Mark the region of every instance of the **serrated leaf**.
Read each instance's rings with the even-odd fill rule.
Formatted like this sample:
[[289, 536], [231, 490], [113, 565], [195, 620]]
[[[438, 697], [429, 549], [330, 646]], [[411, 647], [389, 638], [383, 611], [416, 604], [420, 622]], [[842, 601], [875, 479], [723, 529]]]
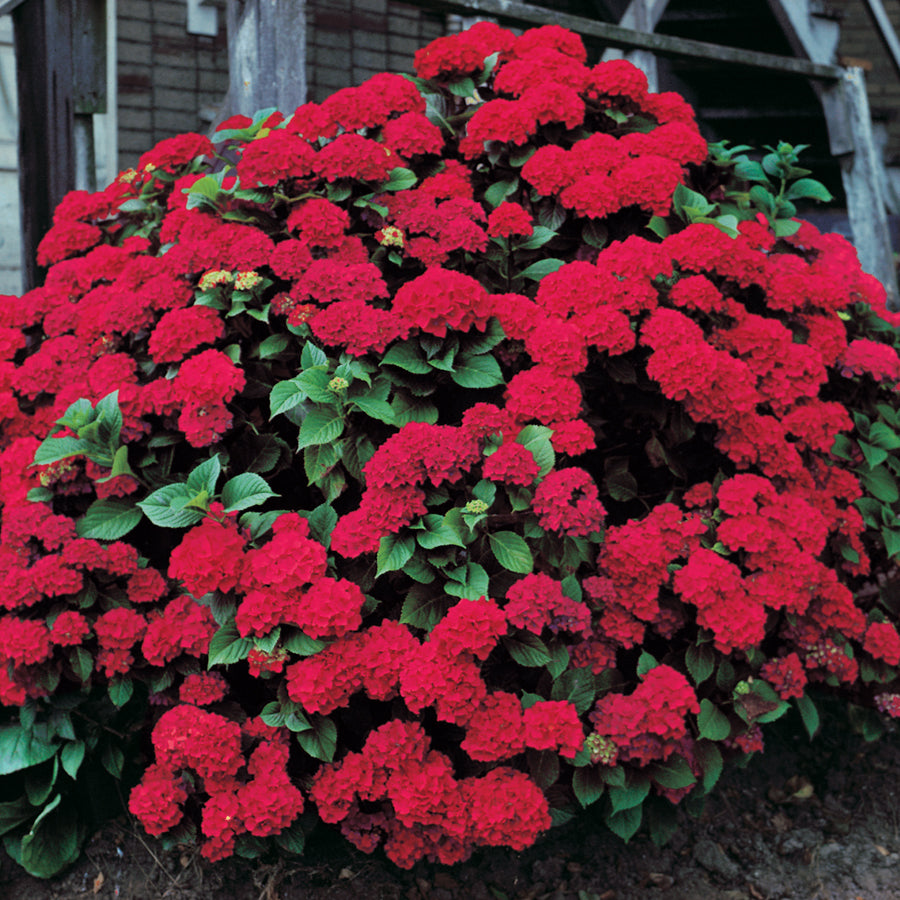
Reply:
[[389, 180], [381, 185], [380, 190], [394, 192], [405, 190], [412, 187], [418, 180], [414, 171], [404, 167], [398, 167], [391, 170], [389, 174]]
[[861, 481], [865, 490], [878, 500], [884, 503], [894, 504], [900, 497], [896, 480], [889, 470], [884, 465], [880, 465], [869, 471], [858, 472]]
[[497, 208], [510, 195], [518, 188], [519, 180], [517, 177], [512, 179], [499, 181], [490, 185], [485, 192], [484, 198], [492, 207]]
[[554, 681], [551, 691], [551, 700], [566, 700], [572, 703], [580, 716], [593, 706], [597, 691], [596, 679], [590, 667], [570, 669], [565, 671]]
[[416, 541], [412, 535], [388, 534], [380, 539], [379, 547], [376, 558], [377, 566], [376, 577], [386, 572], [401, 570], [412, 557], [415, 551]]
[[76, 530], [79, 537], [107, 541], [115, 541], [127, 534], [139, 523], [143, 515], [142, 511], [130, 500], [119, 498], [108, 498], [94, 501], [81, 519], [76, 522]]
[[228, 665], [246, 659], [250, 652], [254, 647], [254, 642], [250, 639], [241, 637], [233, 620], [220, 627], [211, 638], [208, 653], [208, 669], [216, 665]]
[[631, 839], [640, 827], [642, 816], [642, 806], [638, 805], [620, 811], [614, 812], [607, 816], [606, 821], [607, 827], [623, 840], [627, 842]]
[[305, 370], [317, 366], [327, 366], [328, 362], [328, 358], [324, 351], [308, 340], [304, 345], [301, 355], [301, 368]]
[[431, 371], [431, 367], [423, 355], [419, 342], [408, 341], [408, 342], [397, 343], [390, 347], [381, 359], [381, 365], [392, 365], [414, 374], [427, 374]]
[[331, 536], [338, 520], [338, 514], [328, 502], [319, 505], [306, 516], [311, 536], [328, 549], [330, 546]]
[[612, 804], [613, 812], [639, 807], [650, 792], [650, 781], [644, 776], [622, 787], [609, 785], [609, 797]]
[[672, 755], [666, 761], [653, 764], [647, 771], [652, 780], [666, 788], [675, 790], [687, 787], [696, 783], [696, 779], [687, 762], [682, 756]]
[[547, 750], [541, 751], [531, 749], [527, 751], [526, 757], [531, 778], [539, 787], [545, 789], [556, 783], [560, 774], [560, 766], [558, 754], [554, 751]]
[[698, 726], [701, 737], [716, 741], [723, 741], [730, 735], [731, 725], [726, 715], [708, 699], [702, 699], [700, 705], [700, 712], [698, 716]]
[[647, 673], [658, 666], [659, 664], [655, 657], [647, 651], [642, 651], [638, 660], [636, 671], [639, 677], [643, 678]]
[[212, 497], [215, 493], [216, 486], [221, 470], [221, 464], [217, 454], [197, 465], [189, 474], [185, 486], [189, 494], [193, 496], [205, 491], [208, 497]]
[[45, 465], [78, 455], [87, 455], [93, 445], [86, 441], [72, 436], [55, 437], [51, 436], [44, 440], [36, 450], [33, 460], [34, 465]]
[[535, 281], [539, 281], [548, 275], [557, 271], [565, 264], [563, 260], [556, 258], [546, 258], [538, 261], [530, 265], [519, 274], [520, 277]]
[[312, 720], [312, 728], [298, 733], [296, 737], [298, 742], [305, 752], [314, 758], [330, 763], [334, 757], [337, 746], [337, 728], [334, 722], [327, 716], [315, 715]]
[[280, 496], [271, 491], [266, 481], [259, 474], [244, 472], [228, 480], [222, 487], [221, 500], [226, 512], [241, 510], [264, 503], [268, 498]]
[[494, 387], [505, 382], [498, 362], [490, 353], [474, 355], [461, 354], [455, 362], [450, 377], [455, 383], [464, 388], [479, 389]]
[[598, 800], [607, 786], [596, 766], [588, 766], [574, 770], [572, 782], [573, 792], [580, 805], [585, 808]]
[[393, 425], [397, 424], [395, 420], [394, 411], [391, 405], [385, 401], [363, 395], [358, 397], [354, 397], [352, 402], [355, 407], [370, 418], [381, 421], [389, 425]]
[[307, 399], [307, 395], [296, 379], [278, 382], [274, 385], [269, 395], [270, 419], [298, 406]]
[[821, 182], [810, 178], [801, 178], [790, 185], [784, 196], [785, 200], [806, 199], [813, 199], [823, 202], [829, 202], [834, 199], [833, 196]]
[[694, 754], [702, 773], [702, 785], [704, 790], [708, 792], [713, 788], [722, 773], [724, 764], [721, 752], [716, 743], [705, 740], [699, 740], [694, 746]]
[[258, 350], [259, 358], [263, 360], [270, 359], [287, 350], [291, 343], [291, 337], [286, 334], [273, 334], [263, 340], [260, 344]]
[[540, 477], [545, 476], [555, 464], [556, 458], [551, 441], [553, 430], [545, 426], [533, 425], [527, 425], [519, 432], [515, 441], [525, 447], [533, 456], [536, 463], [540, 468]]
[[509, 571], [519, 574], [530, 574], [533, 568], [533, 559], [531, 551], [524, 539], [516, 533], [509, 531], [492, 533], [488, 535], [491, 550], [500, 565]]
[[547, 665], [551, 660], [551, 656], [544, 642], [536, 635], [526, 632], [520, 632], [515, 636], [505, 636], [501, 638], [502, 643], [513, 660], [523, 666], [535, 668]]
[[301, 449], [311, 446], [332, 443], [340, 436], [344, 428], [344, 422], [343, 413], [330, 407], [317, 407], [312, 409], [303, 421], [299, 432], [297, 449]]
[[39, 739], [35, 736], [25, 731], [19, 723], [0, 726], [0, 775], [6, 775], [41, 763], [51, 758], [56, 752], [57, 747]]
[[429, 632], [443, 618], [448, 607], [448, 598], [442, 593], [429, 592], [424, 585], [415, 585], [407, 594], [401, 609], [400, 623], [424, 630]]
[[172, 528], [184, 528], [198, 523], [204, 516], [203, 512], [194, 508], [186, 508], [186, 504], [193, 498], [184, 482], [165, 486], [155, 491], [137, 505], [152, 523], [161, 527]]
[[78, 857], [84, 830], [71, 803], [62, 803], [61, 795], [57, 795], [45, 806], [32, 825], [30, 831], [21, 838], [19, 863], [32, 875], [41, 878], [50, 878], [62, 871]]
[[686, 652], [685, 663], [689, 673], [694, 681], [695, 685], [699, 685], [711, 676], [715, 668], [715, 653], [711, 644], [706, 643], [698, 645], [690, 645]]
[[820, 719], [818, 711], [815, 705], [805, 692], [802, 696], [794, 698], [799, 712], [805, 728], [811, 740], [816, 736], [820, 726]]
[[555, 237], [557, 237], [557, 233], [551, 229], [539, 225], [534, 227], [531, 235], [515, 245], [515, 249], [520, 250], [524, 250], [539, 249]]

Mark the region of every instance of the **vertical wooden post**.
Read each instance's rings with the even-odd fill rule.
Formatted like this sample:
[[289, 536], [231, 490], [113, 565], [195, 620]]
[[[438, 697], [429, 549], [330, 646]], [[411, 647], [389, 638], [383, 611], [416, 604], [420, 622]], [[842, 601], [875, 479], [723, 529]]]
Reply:
[[[668, 0], [630, 0], [618, 24], [621, 26], [643, 32], [652, 33], [662, 16], [668, 4]], [[647, 75], [649, 91], [656, 93], [659, 89], [658, 66], [655, 54], [651, 50], [638, 49], [628, 52], [616, 50], [607, 50], [603, 55], [604, 60], [620, 58], [627, 59], [643, 71]]]
[[19, 174], [23, 232], [23, 286], [27, 291], [42, 282], [45, 273], [36, 263], [36, 247], [51, 225], [53, 211], [74, 182], [71, 15], [67, 3], [56, 0], [26, 0], [13, 10], [19, 118]]
[[851, 228], [862, 268], [879, 279], [887, 290], [889, 308], [900, 309], [900, 298], [884, 200], [884, 181], [874, 141], [863, 69], [849, 68], [841, 84], [846, 111], [846, 124], [853, 139], [853, 151], [839, 157]]
[[224, 113], [251, 115], [261, 108], [276, 107], [287, 114], [306, 101], [306, 0], [229, 0], [227, 12], [230, 82]]
[[12, 9], [19, 116], [19, 173], [22, 225], [22, 271], [25, 291], [42, 282], [44, 273], [35, 260], [38, 243], [51, 226], [53, 212], [67, 192], [76, 188], [91, 189], [94, 178], [93, 129], [92, 114], [106, 110], [106, 87], [105, 0], [23, 0]]

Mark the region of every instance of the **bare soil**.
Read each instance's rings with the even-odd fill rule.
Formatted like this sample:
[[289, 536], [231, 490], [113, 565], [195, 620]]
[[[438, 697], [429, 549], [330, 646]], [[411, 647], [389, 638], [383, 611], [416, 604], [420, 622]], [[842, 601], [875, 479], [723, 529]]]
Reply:
[[164, 850], [124, 816], [106, 825], [88, 844], [81, 860], [63, 875], [47, 882], [29, 878], [6, 857], [0, 863], [0, 887], [4, 900], [83, 900], [94, 897], [127, 900], [400, 900], [742, 900], [900, 900], [900, 734], [896, 731], [869, 745], [851, 733], [845, 722], [831, 722], [827, 734], [810, 743], [798, 720], [790, 716], [767, 731], [767, 749], [744, 769], [727, 771], [699, 819], [679, 810], [679, 830], [667, 845], [659, 849], [641, 832], [628, 844], [583, 819], [553, 830], [525, 853], [495, 850], [478, 852], [466, 863], [452, 868], [420, 862], [411, 872], [398, 869], [382, 856], [360, 854], [329, 830], [312, 835], [303, 858], [252, 862], [233, 858], [211, 866], [194, 853]]

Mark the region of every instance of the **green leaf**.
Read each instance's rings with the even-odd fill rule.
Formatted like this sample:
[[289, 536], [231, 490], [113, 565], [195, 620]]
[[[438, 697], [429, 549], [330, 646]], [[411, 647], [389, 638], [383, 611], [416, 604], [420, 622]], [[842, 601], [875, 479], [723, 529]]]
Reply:
[[522, 242], [516, 244], [515, 249], [520, 250], [524, 250], [539, 249], [555, 237], [557, 237], [557, 233], [551, 229], [539, 225], [534, 227], [532, 234]]
[[427, 374], [431, 371], [431, 367], [425, 358], [418, 342], [412, 341], [397, 343], [390, 347], [381, 359], [381, 365], [392, 365], [414, 374]]
[[101, 756], [101, 762], [106, 771], [116, 779], [120, 779], [122, 774], [125, 759], [123, 750], [117, 745], [111, 744], [107, 744], [103, 749]]
[[41, 878], [50, 878], [62, 871], [78, 857], [84, 829], [78, 821], [76, 812], [70, 804], [62, 804], [62, 798], [58, 793], [36, 818], [29, 832], [22, 838], [20, 848], [20, 863], [31, 875]]
[[328, 358], [324, 351], [308, 340], [305, 344], [301, 353], [301, 368], [304, 370], [319, 366], [328, 366]]
[[295, 632], [282, 637], [281, 643], [283, 648], [289, 652], [298, 656], [305, 657], [313, 655], [328, 646], [325, 642], [312, 638], [301, 632]]
[[540, 468], [539, 477], [543, 477], [555, 466], [556, 458], [551, 441], [553, 430], [545, 426], [533, 425], [527, 425], [521, 429], [515, 441], [525, 447], [532, 455]]
[[785, 200], [806, 199], [814, 199], [823, 202], [829, 202], [834, 199], [832, 195], [822, 183], [810, 178], [801, 178], [790, 185], [784, 196]]
[[711, 644], [705, 643], [698, 645], [690, 645], [686, 651], [685, 664], [695, 684], [699, 686], [704, 681], [712, 675], [715, 668], [715, 653]]
[[77, 455], [84, 455], [94, 446], [84, 440], [71, 436], [55, 437], [51, 436], [44, 440], [34, 454], [33, 465], [45, 465]]
[[5, 775], [40, 764], [50, 758], [56, 753], [57, 747], [41, 740], [25, 731], [19, 723], [0, 726], [0, 775]]
[[485, 192], [484, 196], [486, 201], [493, 207], [498, 207], [510, 195], [518, 188], [519, 180], [516, 176], [515, 178], [507, 180], [501, 180], [490, 185]]
[[269, 395], [270, 413], [270, 421], [274, 417], [298, 406], [307, 399], [307, 395], [300, 385], [297, 378], [279, 382], [274, 385]]
[[574, 770], [572, 782], [573, 792], [580, 805], [585, 808], [598, 800], [602, 795], [606, 785], [598, 769], [592, 765]]
[[436, 424], [438, 420], [438, 408], [430, 401], [409, 396], [404, 392], [398, 392], [394, 397], [391, 405], [395, 426], [400, 427], [411, 422], [426, 422], [430, 424]]
[[612, 805], [613, 813], [640, 806], [650, 791], [650, 781], [644, 776], [639, 776], [623, 787], [610, 785], [609, 794]]
[[556, 258], [548, 258], [537, 261], [529, 266], [518, 275], [520, 277], [535, 281], [539, 281], [547, 275], [555, 272], [565, 264], [563, 260]]
[[900, 495], [895, 478], [885, 466], [881, 465], [867, 472], [858, 472], [861, 481], [865, 490], [878, 500], [884, 503], [896, 503]]
[[692, 772], [688, 763], [682, 756], [672, 755], [664, 762], [656, 763], [649, 767], [648, 773], [652, 780], [666, 788], [675, 790], [690, 786], [696, 783], [696, 779]]
[[143, 515], [141, 510], [130, 500], [120, 498], [96, 499], [76, 524], [76, 530], [79, 537], [108, 541], [115, 541], [127, 534], [139, 523]]
[[881, 528], [881, 534], [884, 541], [887, 555], [892, 558], [900, 554], [900, 530], [889, 528]]
[[466, 77], [447, 85], [446, 88], [452, 95], [463, 97], [470, 97], [474, 96], [476, 89], [475, 83], [472, 78]]
[[458, 357], [450, 374], [452, 380], [458, 385], [465, 388], [478, 389], [490, 388], [502, 384], [504, 380], [499, 364], [490, 353], [476, 355], [462, 354]]
[[226, 512], [241, 510], [264, 503], [269, 498], [279, 496], [270, 490], [266, 481], [258, 474], [246, 472], [229, 479], [223, 486], [221, 500]]
[[746, 158], [739, 158], [734, 169], [735, 176], [744, 180], [764, 183], [768, 183], [768, 178], [760, 163]]
[[694, 748], [695, 757], [703, 773], [702, 781], [703, 789], [708, 792], [713, 788], [722, 773], [724, 764], [721, 752], [716, 743], [704, 740], [696, 741]]
[[108, 686], [108, 695], [115, 706], [120, 707], [124, 706], [131, 698], [133, 694], [134, 688], [133, 682], [130, 676], [124, 675], [117, 675], [110, 679]]
[[488, 535], [491, 549], [499, 564], [509, 571], [520, 574], [530, 574], [533, 568], [533, 559], [530, 548], [524, 539], [516, 533], [509, 531], [504, 531]]
[[429, 592], [425, 585], [417, 584], [407, 593], [402, 606], [399, 622], [428, 632], [442, 619], [446, 612], [448, 605], [448, 600], [445, 594]]
[[864, 456], [869, 467], [873, 469], [889, 458], [889, 454], [887, 450], [880, 447], [873, 446], [865, 441], [859, 440], [859, 446]]
[[363, 395], [352, 398], [352, 402], [355, 407], [370, 418], [378, 420], [390, 425], [396, 425], [394, 411], [391, 405], [385, 401]]
[[246, 659], [250, 651], [254, 646], [254, 642], [250, 639], [241, 637], [233, 620], [220, 627], [210, 640], [208, 655], [208, 669], [216, 665], [227, 665]]
[[404, 167], [398, 167], [391, 170], [389, 174], [389, 180], [381, 185], [380, 190], [395, 192], [405, 190], [412, 187], [418, 180], [414, 171]]
[[76, 740], [65, 743], [60, 753], [60, 761], [65, 772], [74, 780], [85, 756], [86, 746], [83, 740]]
[[376, 578], [386, 572], [401, 570], [412, 557], [415, 550], [416, 542], [412, 535], [388, 534], [380, 539], [376, 560], [377, 564]]
[[702, 699], [700, 705], [701, 709], [698, 718], [698, 726], [701, 737], [716, 741], [726, 740], [731, 731], [731, 725], [726, 715], [708, 699]]
[[592, 707], [597, 693], [596, 679], [590, 667], [569, 669], [554, 681], [551, 691], [551, 700], [566, 700], [573, 703], [579, 715], [583, 714]]
[[820, 719], [818, 711], [815, 705], [808, 695], [804, 693], [801, 697], [794, 698], [805, 728], [811, 740], [814, 738], [820, 727]]
[[36, 812], [34, 807], [24, 795], [15, 800], [0, 803], [0, 835], [3, 835], [33, 818]]
[[429, 550], [449, 546], [456, 546], [462, 548], [466, 546], [459, 533], [445, 518], [438, 515], [431, 514], [424, 517], [422, 521], [426, 529], [416, 533], [416, 541], [422, 548]]
[[545, 789], [556, 783], [560, 774], [560, 766], [559, 757], [556, 751], [547, 750], [541, 751], [529, 749], [526, 755], [530, 777], [540, 788]]
[[636, 670], [639, 677], [643, 678], [647, 673], [658, 666], [659, 664], [655, 657], [647, 651], [642, 651], [638, 661], [637, 668]]
[[330, 504], [325, 502], [314, 509], [306, 516], [312, 538], [322, 544], [326, 549], [330, 547], [331, 536], [338, 520], [338, 514]]
[[137, 505], [152, 523], [161, 527], [172, 528], [184, 528], [198, 523], [204, 516], [203, 512], [195, 508], [186, 508], [186, 504], [190, 502], [193, 496], [184, 482], [165, 486], [155, 491]]
[[326, 716], [315, 715], [312, 720], [312, 729], [296, 733], [297, 741], [308, 755], [325, 762], [332, 762], [337, 746], [337, 728], [334, 722]]
[[606, 824], [613, 832], [623, 840], [627, 842], [634, 836], [640, 826], [642, 818], [642, 807], [638, 805], [620, 811], [609, 814], [606, 818]]
[[260, 343], [258, 348], [259, 358], [263, 360], [270, 359], [277, 356], [288, 348], [291, 343], [291, 337], [286, 334], [273, 334], [266, 338]]
[[299, 433], [297, 449], [302, 449], [309, 446], [332, 443], [343, 433], [344, 423], [343, 413], [330, 407], [317, 407], [312, 409], [303, 421]]
[[303, 854], [305, 847], [305, 834], [298, 822], [295, 823], [274, 836], [275, 843], [285, 852], [299, 856]]
[[528, 632], [521, 631], [515, 636], [505, 636], [501, 638], [503, 645], [513, 660], [521, 665], [532, 668], [543, 667], [551, 661], [551, 655], [543, 641], [537, 636]]

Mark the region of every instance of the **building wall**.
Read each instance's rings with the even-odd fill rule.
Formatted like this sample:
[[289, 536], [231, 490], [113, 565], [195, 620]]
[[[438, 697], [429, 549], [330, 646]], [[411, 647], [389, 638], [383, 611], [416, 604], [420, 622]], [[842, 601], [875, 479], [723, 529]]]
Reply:
[[[881, 39], [868, 14], [863, 0], [829, 0], [828, 5], [837, 8], [842, 15], [839, 53], [844, 64], [862, 64], [866, 71], [867, 90], [873, 119], [877, 123], [881, 122], [886, 130], [885, 162], [891, 166], [900, 165], [900, 78]], [[896, 32], [900, 33], [900, 0], [883, 0], [883, 4]]]
[[19, 220], [17, 142], [17, 106], [15, 88], [15, 62], [11, 16], [0, 16], [0, 295], [19, 294], [21, 290], [21, 240]]
[[339, 88], [357, 85], [379, 72], [412, 72], [414, 51], [447, 32], [446, 15], [423, 10], [394, 0], [307, 0], [307, 58], [308, 100], [320, 102]]
[[224, 10], [226, 0], [215, 0], [207, 5], [219, 8], [219, 31], [215, 37], [187, 33], [187, 0], [118, 0], [118, 70], [119, 164], [121, 169], [134, 166], [141, 154], [163, 139], [184, 132], [206, 132], [218, 117], [218, 109], [228, 89], [228, 60]]

